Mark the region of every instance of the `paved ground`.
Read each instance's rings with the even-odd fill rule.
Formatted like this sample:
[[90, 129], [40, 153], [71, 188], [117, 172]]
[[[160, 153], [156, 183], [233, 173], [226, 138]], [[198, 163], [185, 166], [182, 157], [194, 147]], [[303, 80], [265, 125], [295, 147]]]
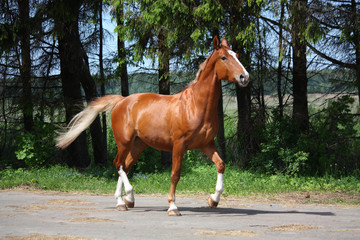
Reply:
[[182, 196], [177, 198], [178, 206], [183, 216], [179, 217], [167, 217], [167, 197], [149, 196], [136, 196], [135, 208], [125, 212], [115, 212], [115, 201], [113, 197], [108, 195], [97, 196], [91, 195], [37, 192], [19, 191], [0, 191], [0, 239], [142, 239], [296, 239], [360, 239], [360, 207], [354, 207], [303, 205], [297, 205], [289, 206], [274, 204], [247, 203], [234, 199], [230, 200], [222, 198], [218, 209], [209, 209], [206, 205], [206, 200], [198, 197], [192, 198]]

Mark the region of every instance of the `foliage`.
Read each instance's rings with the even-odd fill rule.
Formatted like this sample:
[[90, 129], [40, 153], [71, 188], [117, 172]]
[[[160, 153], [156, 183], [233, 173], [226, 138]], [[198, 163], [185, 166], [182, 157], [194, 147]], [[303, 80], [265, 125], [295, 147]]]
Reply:
[[360, 132], [356, 130], [358, 122], [355, 115], [351, 114], [351, 107], [354, 102], [354, 99], [347, 95], [335, 100], [331, 101], [328, 106], [321, 112], [315, 115], [311, 121], [312, 125], [309, 134], [302, 136], [299, 140], [299, 144], [303, 146], [310, 154], [311, 161], [309, 167], [309, 172], [318, 174], [345, 175], [352, 174], [355, 169], [359, 169], [360, 141], [358, 138], [360, 136]]
[[54, 139], [56, 134], [54, 125], [45, 123], [40, 121], [36, 119], [33, 132], [24, 132], [19, 135], [16, 141], [17, 148], [15, 152], [16, 156], [18, 160], [22, 160], [29, 167], [39, 167], [44, 165], [48, 165], [54, 162], [55, 154], [57, 151], [55, 147], [55, 143]]
[[298, 129], [290, 117], [286, 116], [281, 117], [276, 109], [272, 113], [272, 118], [270, 122], [266, 124], [265, 128], [262, 133], [262, 137], [263, 141], [260, 145], [260, 152], [255, 155], [251, 163], [253, 169], [261, 172], [270, 173], [283, 173], [291, 175], [297, 174], [303, 170], [308, 158], [308, 153], [301, 150], [297, 145], [298, 133]]
[[344, 96], [336, 100], [330, 102], [328, 106], [321, 112], [316, 114], [311, 120], [311, 125], [308, 132], [299, 135], [296, 126], [290, 117], [285, 116], [281, 119], [276, 110], [272, 113], [272, 120], [266, 126], [262, 133], [262, 142], [260, 145], [260, 152], [256, 154], [252, 160], [252, 168], [257, 171], [268, 173], [282, 173], [290, 175], [301, 174], [332, 175], [336, 176], [353, 174], [354, 170], [359, 169], [360, 143], [359, 138], [360, 132], [356, 129], [359, 127], [356, 123], [355, 117], [351, 112], [351, 105], [355, 100], [348, 96]]

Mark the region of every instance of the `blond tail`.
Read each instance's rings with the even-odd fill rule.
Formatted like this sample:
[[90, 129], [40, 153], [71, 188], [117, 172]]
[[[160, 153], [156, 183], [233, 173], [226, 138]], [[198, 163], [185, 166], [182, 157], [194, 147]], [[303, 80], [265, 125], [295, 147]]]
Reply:
[[109, 95], [102, 97], [98, 98], [90, 103], [85, 109], [73, 117], [73, 118], [67, 126], [66, 131], [59, 133], [59, 135], [56, 139], [56, 146], [63, 149], [67, 147], [93, 122], [98, 115], [99, 112], [111, 111], [119, 101], [123, 99], [123, 97], [119, 95]]

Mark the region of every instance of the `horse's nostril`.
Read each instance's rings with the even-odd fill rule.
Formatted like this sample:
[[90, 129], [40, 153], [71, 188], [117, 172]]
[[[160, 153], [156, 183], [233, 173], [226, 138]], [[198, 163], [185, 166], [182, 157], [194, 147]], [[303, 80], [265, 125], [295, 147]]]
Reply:
[[245, 78], [244, 74], [241, 74], [240, 76], [240, 80], [243, 81], [245, 80]]

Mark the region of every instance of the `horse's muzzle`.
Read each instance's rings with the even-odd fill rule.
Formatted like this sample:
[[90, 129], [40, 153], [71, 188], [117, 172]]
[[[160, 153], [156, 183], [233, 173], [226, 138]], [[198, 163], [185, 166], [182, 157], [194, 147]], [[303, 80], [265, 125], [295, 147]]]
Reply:
[[248, 85], [249, 81], [249, 75], [247, 74], [240, 74], [240, 76], [236, 79], [238, 83], [241, 87], [246, 87]]

